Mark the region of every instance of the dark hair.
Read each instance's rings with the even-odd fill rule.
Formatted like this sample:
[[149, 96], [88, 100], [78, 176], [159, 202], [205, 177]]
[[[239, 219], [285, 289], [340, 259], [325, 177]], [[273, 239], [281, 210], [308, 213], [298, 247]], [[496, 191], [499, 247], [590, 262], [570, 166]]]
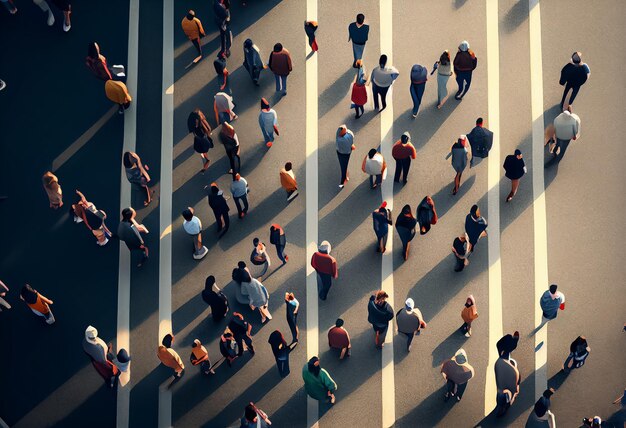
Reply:
[[275, 52], [279, 52], [283, 50], [283, 47], [281, 43], [276, 43], [274, 46], [273, 51]]
[[259, 239], [255, 237], [253, 240], [253, 245], [256, 246], [259, 244]]
[[90, 42], [88, 46], [88, 55], [90, 58], [97, 59], [99, 56], [99, 50], [96, 42], [94, 41], [95, 42]]
[[261, 109], [266, 109], [270, 108], [270, 104], [269, 103], [265, 98], [261, 98]]
[[379, 64], [382, 68], [383, 67], [386, 65], [388, 59], [387, 55], [383, 54], [382, 54], [379, 59]]
[[368, 156], [371, 160], [374, 157], [377, 152], [377, 150], [373, 148], [371, 149], [370, 149], [368, 153]]
[[552, 284], [551, 286], [550, 284], [549, 290], [552, 294], [556, 293], [558, 286], [556, 284]]
[[470, 215], [471, 213], [472, 217], [476, 217], [477, 215], [478, 207], [479, 209], [478, 205], [474, 204], [471, 208], [470, 211]]
[[243, 261], [239, 261], [238, 264], [238, 268], [242, 269], [246, 267], [246, 263]]
[[174, 339], [174, 336], [171, 334], [166, 334], [162, 340], [162, 345], [167, 346], [165, 347], [170, 348]]
[[219, 189], [217, 185], [211, 185], [211, 191], [213, 194], [217, 194], [219, 191]]
[[205, 289], [209, 289], [210, 288], [214, 285], [216, 281], [214, 276], [212, 275], [210, 275], [206, 278], [205, 283]]
[[183, 218], [187, 221], [191, 221], [193, 217], [193, 213], [191, 209], [189, 208], [183, 210], [182, 213]]
[[409, 214], [412, 216], [413, 216], [411, 208], [409, 204], [405, 204], [407, 205], [403, 206], [401, 213], [404, 215]]
[[132, 160], [132, 156], [130, 152], [129, 153], [128, 151], [123, 154], [123, 164], [125, 168], [132, 168], [133, 164]]
[[193, 10], [189, 10], [186, 16], [188, 18], [186, 19], [192, 20], [195, 16], [195, 11]]
[[254, 406], [250, 403], [251, 404], [246, 405], [244, 415], [245, 415], [245, 419], [252, 422], [257, 416], [257, 413]]
[[[318, 377], [321, 370], [321, 366], [319, 364], [319, 358], [315, 356], [313, 356], [308, 362], [307, 367], [308, 371], [314, 375], [316, 377]], [[317, 365], [314, 363], [318, 363]]]
[[335, 326], [338, 327], [342, 327], [344, 324], [344, 320], [340, 318], [339, 317], [336, 321]]
[[358, 15], [357, 13], [356, 21], [359, 25], [363, 24], [365, 19], [365, 15], [361, 13], [359, 13]]
[[481, 125], [483, 123], [483, 119], [484, 118], [481, 117], [477, 118], [476, 123], [476, 125]]
[[34, 289], [28, 284], [26, 284], [21, 288], [20, 295], [24, 300], [25, 302], [29, 304], [33, 304], [37, 302], [37, 300], [38, 292]]
[[121, 213], [122, 217], [122, 221], [124, 221], [128, 222], [131, 220], [132, 216], [132, 210], [129, 206], [129, 208], [124, 208]]
[[285, 165], [285, 170], [288, 171], [292, 170], [292, 164], [291, 162], [287, 162]]
[[196, 342], [194, 341], [192, 344], [192, 348], [196, 348], [198, 346]]
[[253, 41], [249, 38], [244, 41], [244, 48], [251, 48], [253, 45]]
[[449, 52], [445, 51], [441, 54], [441, 55], [439, 60], [442, 66], [443, 65], [448, 65], [450, 62], [450, 56]]

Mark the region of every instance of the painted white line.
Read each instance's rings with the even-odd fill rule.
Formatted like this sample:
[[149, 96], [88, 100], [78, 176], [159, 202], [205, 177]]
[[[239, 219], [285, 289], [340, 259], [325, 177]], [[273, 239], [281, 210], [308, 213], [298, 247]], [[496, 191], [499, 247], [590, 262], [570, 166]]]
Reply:
[[[138, 62], [138, 54], [139, 0], [131, 0], [129, 6], [129, 27], [127, 77], [127, 86], [134, 99], [124, 115], [124, 129], [123, 152], [130, 151], [135, 151], [136, 144], [137, 84]], [[117, 328], [117, 350], [124, 348], [131, 355], [130, 344], [130, 254], [124, 243], [120, 240], [119, 257]], [[130, 391], [132, 387], [130, 380], [132, 366], [120, 377], [117, 392], [116, 428], [127, 428], [129, 424]], [[131, 187], [126, 177], [124, 169], [120, 161], [121, 172], [120, 191], [120, 210], [131, 206]]]
[[500, 254], [500, 215], [499, 208], [500, 204], [499, 187], [500, 174], [499, 117], [499, 53], [498, 0], [486, 0], [487, 49], [488, 99], [488, 124], [490, 129], [494, 134], [493, 145], [488, 158], [488, 219], [489, 225], [488, 252], [489, 272], [488, 270], [489, 290], [488, 314], [489, 318], [489, 356], [486, 377], [484, 411], [485, 415], [489, 414], [496, 406], [496, 390], [495, 374], [493, 368], [498, 357], [496, 343], [502, 336], [503, 327], [502, 318], [501, 263]]
[[[306, 118], [305, 125], [306, 159], [305, 163], [306, 201], [306, 292], [306, 328], [307, 360], [313, 356], [319, 356], [318, 300], [317, 285], [317, 276], [315, 271], [309, 263], [313, 255], [317, 250], [318, 236], [318, 222], [319, 218], [318, 209], [318, 53], [308, 56], [312, 52], [307, 42], [305, 42], [307, 57], [305, 71], [305, 100], [306, 104], [305, 113]], [[307, 395], [307, 427], [319, 427], [319, 403]], [[318, 21], [317, 0], [307, 0], [306, 19]]]
[[[393, 325], [390, 333], [386, 335], [385, 346], [382, 350], [382, 427], [387, 428], [393, 426], [395, 422], [395, 388], [393, 334]], [[380, 52], [387, 55], [389, 64], [393, 64], [393, 39], [392, 16], [392, 0], [380, 0], [379, 6], [380, 12]], [[380, 125], [381, 151], [389, 166], [392, 158], [391, 152], [393, 144], [393, 88], [390, 89], [388, 94], [391, 98], [387, 107], [380, 115]], [[394, 308], [393, 252], [393, 230], [390, 230], [387, 243], [387, 251], [382, 255], [381, 272], [381, 289], [385, 290], [389, 296], [387, 301]], [[393, 183], [392, 175], [388, 173], [387, 179], [383, 182], [381, 188], [382, 200], [387, 202], [388, 209], [393, 210]]]
[[[163, 54], [162, 83], [162, 107], [161, 158], [160, 193], [159, 210], [160, 221], [159, 236], [159, 324], [158, 345], [166, 334], [172, 333], [171, 258], [171, 233], [165, 233], [171, 229], [172, 207], [173, 134], [174, 92], [173, 81], [174, 77], [173, 54], [173, 30], [174, 26], [173, 17], [173, 0], [163, 0]], [[159, 389], [159, 399], [158, 428], [166, 428], [172, 426], [172, 392], [162, 385]]]
[[[544, 153], [543, 85], [540, 4], [540, 0], [529, 0], [530, 65], [531, 79], [531, 113], [532, 117], [533, 197], [534, 239], [535, 305], [535, 326], [540, 325], [542, 320], [542, 311], [539, 304], [540, 297], [548, 286], [548, 266], [546, 209], [543, 160]], [[535, 397], [539, 397], [547, 387], [547, 324], [535, 333]]]
[[9, 427], [0, 417], [0, 427], [3, 428], [9, 428]]

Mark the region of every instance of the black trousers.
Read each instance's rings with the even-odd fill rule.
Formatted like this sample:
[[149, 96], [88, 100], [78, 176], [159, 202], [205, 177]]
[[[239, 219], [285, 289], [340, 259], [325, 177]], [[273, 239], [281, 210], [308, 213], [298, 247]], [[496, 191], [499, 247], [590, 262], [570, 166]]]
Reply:
[[399, 182], [402, 174], [403, 176], [403, 180], [406, 184], [411, 161], [412, 158], [408, 157], [403, 159], [396, 159], [396, 165], [394, 177], [394, 182]]
[[200, 40], [199, 38], [192, 40], [192, 42], [195, 47], [197, 51], [199, 56], [203, 55], [202, 54], [202, 49], [201, 45]]
[[322, 300], [326, 300], [329, 291], [332, 285], [332, 276], [329, 274], [318, 273], [318, 282], [317, 280], [319, 298]]
[[573, 104], [574, 101], [579, 91], [580, 87], [581, 86], [574, 86], [569, 83], [567, 83], [565, 87], [560, 105], [562, 111], [564, 104], [565, 100], [570, 89], [572, 90], [572, 93], [569, 100], [569, 105]]
[[386, 103], [386, 96], [389, 89], [389, 87], [381, 87], [372, 82], [372, 89], [374, 100], [374, 105], [375, 109], [379, 110], [379, 103], [378, 96], [380, 95], [381, 100], [382, 108], [385, 108], [387, 104]]
[[229, 158], [230, 168], [231, 170], [232, 168], [232, 175], [236, 174], [240, 172], [240, 164], [241, 162], [240, 157], [237, 153], [237, 149], [233, 149], [235, 150], [226, 150], [227, 157]]
[[254, 351], [254, 348], [252, 344], [252, 338], [245, 334], [242, 335], [238, 335], [234, 337], [235, 340], [238, 346], [239, 351], [238, 352], [238, 356], [242, 356], [244, 351], [243, 350], [243, 343], [244, 341], [249, 350], [253, 355]]
[[[228, 230], [229, 226], [229, 216], [228, 212], [218, 212], [214, 211], [215, 216], [218, 229], [218, 233], [219, 232], [223, 229], [225, 233]], [[222, 218], [223, 220], [223, 226], [222, 223]]]
[[347, 172], [350, 156], [352, 154], [342, 154], [338, 152], [337, 153], [341, 171], [341, 179], [340, 184], [345, 184], [345, 183], [347, 179]]

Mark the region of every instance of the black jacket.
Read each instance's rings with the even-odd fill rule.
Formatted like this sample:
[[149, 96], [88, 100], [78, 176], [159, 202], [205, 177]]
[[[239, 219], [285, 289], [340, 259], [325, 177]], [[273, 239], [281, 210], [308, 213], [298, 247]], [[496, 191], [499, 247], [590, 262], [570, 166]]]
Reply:
[[229, 208], [223, 195], [219, 194], [214, 194], [209, 190], [208, 202], [214, 213], [228, 213]]
[[394, 314], [393, 309], [390, 304], [386, 302], [382, 305], [377, 305], [375, 302], [375, 296], [372, 295], [368, 303], [368, 322], [375, 326], [383, 327], [387, 325], [390, 320], [394, 318]]
[[505, 170], [505, 176], [511, 180], [520, 179], [525, 173], [524, 169], [525, 163], [523, 159], [519, 159], [514, 155], [508, 155], [505, 159], [503, 166]]
[[467, 136], [469, 142], [472, 149], [472, 157], [486, 158], [492, 146], [493, 142], [493, 132], [492, 132], [486, 128], [480, 126], [476, 126]]

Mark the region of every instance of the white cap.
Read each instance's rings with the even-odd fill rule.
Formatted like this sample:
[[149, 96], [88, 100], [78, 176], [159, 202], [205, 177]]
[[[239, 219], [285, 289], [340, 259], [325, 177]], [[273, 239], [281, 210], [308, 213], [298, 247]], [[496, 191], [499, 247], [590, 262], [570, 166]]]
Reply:
[[405, 302], [405, 305], [407, 309], [413, 310], [414, 306], [414, 300], [411, 298], [407, 298]]
[[93, 340], [98, 336], [98, 332], [96, 328], [90, 325], [90, 326], [87, 327], [85, 331], [85, 335], [86, 339], [91, 340]]

